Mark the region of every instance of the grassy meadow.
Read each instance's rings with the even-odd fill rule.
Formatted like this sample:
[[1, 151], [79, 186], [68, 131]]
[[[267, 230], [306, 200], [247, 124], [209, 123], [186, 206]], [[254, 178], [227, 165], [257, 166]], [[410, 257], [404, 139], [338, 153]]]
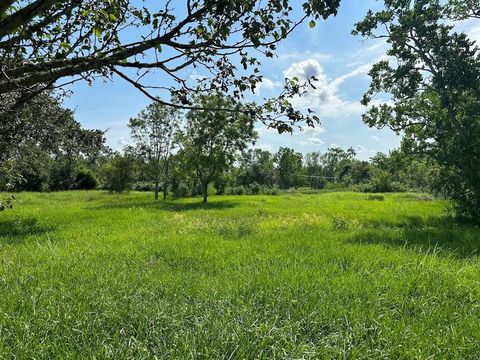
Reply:
[[100, 192], [65, 192], [46, 194], [20, 193], [14, 210], [0, 213], [0, 357], [24, 359], [149, 359], [153, 358], [240, 359], [264, 358], [291, 359], [325, 358], [352, 359], [388, 358], [392, 359], [431, 358], [467, 359], [480, 357], [480, 229], [449, 221], [443, 214], [447, 203], [416, 194], [387, 194], [383, 197], [357, 193], [332, 193], [300, 195], [212, 197], [206, 206], [198, 198], [154, 202], [150, 193], [133, 193], [116, 195]]

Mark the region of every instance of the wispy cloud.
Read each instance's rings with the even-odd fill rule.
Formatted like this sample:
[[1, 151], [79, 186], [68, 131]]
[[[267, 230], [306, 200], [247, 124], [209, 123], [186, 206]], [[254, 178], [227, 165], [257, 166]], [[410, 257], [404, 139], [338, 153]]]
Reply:
[[480, 46], [480, 25], [476, 19], [470, 19], [468, 20], [457, 22], [454, 24], [456, 32], [457, 31], [466, 33], [469, 38], [470, 39], [476, 41], [477, 45]]

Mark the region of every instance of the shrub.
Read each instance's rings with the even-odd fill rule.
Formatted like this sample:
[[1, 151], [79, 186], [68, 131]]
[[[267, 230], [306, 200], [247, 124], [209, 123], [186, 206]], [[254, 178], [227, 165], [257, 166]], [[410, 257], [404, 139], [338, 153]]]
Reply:
[[77, 172], [73, 187], [74, 189], [85, 190], [91, 190], [97, 188], [98, 185], [98, 181], [92, 171], [86, 169], [82, 169]]
[[155, 187], [155, 185], [153, 182], [143, 181], [138, 181], [133, 184], [132, 189], [136, 191], [150, 192], [154, 191]]
[[134, 178], [135, 166], [134, 161], [130, 157], [117, 154], [106, 164], [105, 169], [105, 180], [104, 187], [110, 191], [120, 193], [131, 189]]
[[256, 183], [258, 182], [254, 182], [248, 186], [247, 191], [250, 194], [254, 195], [258, 195], [259, 194], [261, 189], [260, 184]]
[[278, 195], [279, 191], [279, 188], [277, 186], [271, 187], [266, 187], [266, 186], [262, 188], [262, 194], [267, 195]]
[[188, 197], [192, 195], [192, 193], [191, 189], [186, 183], [182, 182], [177, 182], [172, 185], [172, 188], [173, 196], [177, 198]]

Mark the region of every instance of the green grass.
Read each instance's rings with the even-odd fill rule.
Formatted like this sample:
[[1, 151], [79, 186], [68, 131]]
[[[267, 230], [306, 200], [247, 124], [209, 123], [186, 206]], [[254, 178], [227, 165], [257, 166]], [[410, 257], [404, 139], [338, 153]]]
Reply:
[[194, 199], [154, 203], [150, 194], [134, 193], [119, 196], [98, 192], [69, 192], [48, 194], [19, 194], [15, 210], [0, 213], [0, 355], [4, 358], [66, 359], [221, 358], [352, 358], [420, 358], [478, 358], [480, 353], [480, 286], [480, 229], [456, 224], [441, 217], [447, 203], [412, 194], [384, 195], [383, 199], [352, 193], [332, 193], [312, 195], [213, 197], [207, 206]]

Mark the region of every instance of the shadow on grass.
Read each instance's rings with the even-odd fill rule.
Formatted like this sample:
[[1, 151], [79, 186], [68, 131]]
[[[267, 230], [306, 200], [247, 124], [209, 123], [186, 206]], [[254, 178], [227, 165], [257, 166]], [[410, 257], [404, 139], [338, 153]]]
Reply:
[[27, 219], [7, 220], [0, 221], [0, 242], [8, 244], [19, 244], [24, 241], [27, 237], [32, 236], [36, 236], [41, 235], [54, 230], [54, 228], [49, 226], [39, 225], [36, 218], [25, 218]]
[[184, 203], [185, 202], [167, 201], [153, 201], [141, 202], [133, 202], [125, 203], [107, 204], [100, 206], [87, 208], [91, 210], [112, 209], [133, 209], [137, 208], [154, 209], [178, 212], [182, 211], [203, 210], [222, 210], [235, 207], [239, 205], [237, 202], [227, 201], [218, 201], [206, 203], [202, 203], [201, 201]]
[[453, 219], [438, 217], [426, 219], [411, 216], [403, 218], [396, 222], [382, 221], [372, 221], [365, 225], [365, 229], [348, 240], [353, 243], [370, 244], [379, 244], [392, 247], [397, 247], [410, 248], [423, 253], [432, 253], [434, 250], [439, 253], [445, 255], [450, 255], [459, 258], [468, 258], [480, 256], [480, 227], [468, 225], [455, 222]]

